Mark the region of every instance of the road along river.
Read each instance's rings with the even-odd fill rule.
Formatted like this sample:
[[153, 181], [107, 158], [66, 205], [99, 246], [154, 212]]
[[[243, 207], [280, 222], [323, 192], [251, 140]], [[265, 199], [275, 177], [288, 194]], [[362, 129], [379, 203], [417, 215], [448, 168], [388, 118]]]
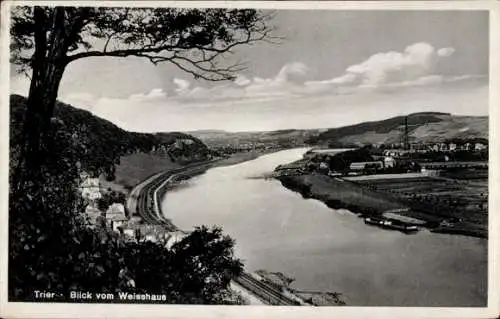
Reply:
[[189, 230], [198, 225], [220, 225], [227, 234], [236, 239], [236, 253], [244, 262], [247, 272], [262, 269], [270, 271], [280, 271], [297, 279], [292, 287], [303, 290], [320, 290], [341, 292], [349, 306], [485, 306], [487, 286], [487, 240], [455, 235], [433, 234], [425, 230], [413, 235], [366, 226], [362, 220], [346, 210], [333, 210], [316, 200], [306, 199], [282, 186], [278, 181], [253, 178], [269, 172], [279, 165], [299, 159], [307, 149], [293, 149], [262, 156], [254, 160], [231, 166], [214, 168], [188, 181], [187, 187], [170, 190], [162, 203], [163, 211], [180, 229]]

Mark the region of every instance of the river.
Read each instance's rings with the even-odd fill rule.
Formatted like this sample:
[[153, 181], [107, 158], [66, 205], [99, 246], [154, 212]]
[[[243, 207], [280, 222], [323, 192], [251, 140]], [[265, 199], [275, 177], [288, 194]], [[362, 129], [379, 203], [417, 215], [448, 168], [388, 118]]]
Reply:
[[339, 291], [349, 306], [436, 306], [444, 307], [463, 306], [485, 306], [487, 291], [487, 240], [456, 235], [436, 234], [425, 231], [412, 235], [366, 226], [360, 218], [345, 210], [332, 210], [317, 200], [306, 199], [282, 186], [278, 181], [253, 178], [272, 171], [276, 166], [299, 159], [307, 149], [292, 149], [266, 155], [250, 161], [231, 166], [213, 168], [205, 173], [190, 180], [187, 186], [168, 192], [163, 203], [163, 211], [180, 228], [188, 230], [197, 225], [220, 225], [227, 234], [236, 239], [236, 253], [243, 261], [248, 272], [263, 269], [270, 271], [280, 271], [297, 279], [292, 286], [305, 290]]

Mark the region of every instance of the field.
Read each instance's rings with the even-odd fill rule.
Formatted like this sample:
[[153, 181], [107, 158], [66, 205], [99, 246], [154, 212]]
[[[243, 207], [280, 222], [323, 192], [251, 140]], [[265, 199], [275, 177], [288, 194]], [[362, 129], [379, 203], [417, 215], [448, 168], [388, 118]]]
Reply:
[[478, 172], [464, 170], [446, 174], [443, 174], [447, 177], [429, 177], [393, 179], [380, 179], [374, 180], [356, 181], [356, 183], [366, 188], [371, 189], [377, 192], [384, 193], [399, 200], [407, 202], [412, 209], [412, 211], [402, 214], [408, 214], [415, 217], [423, 217], [428, 220], [431, 216], [452, 221], [458, 224], [486, 230], [488, 219], [488, 194], [487, 171]]
[[484, 171], [478, 172], [456, 171], [446, 177], [434, 177], [406, 175], [399, 178], [392, 176], [385, 178], [381, 175], [376, 178], [348, 178], [344, 179], [334, 178], [319, 174], [309, 174], [293, 176], [282, 176], [278, 178], [285, 187], [300, 192], [304, 197], [313, 198], [320, 200], [333, 209], [342, 208], [348, 209], [363, 216], [379, 216], [390, 211], [397, 211], [399, 215], [421, 220], [428, 227], [437, 232], [456, 233], [487, 238], [488, 222], [488, 190], [487, 175]]
[[379, 215], [388, 210], [399, 209], [403, 209], [407, 207], [404, 203], [400, 203], [367, 188], [361, 187], [357, 184], [329, 177], [324, 174], [310, 174], [291, 176], [280, 176], [278, 178], [285, 187], [300, 193], [306, 198], [314, 198], [324, 202], [328, 207], [336, 209], [342, 208], [348, 209], [355, 213], [364, 214], [374, 214]]

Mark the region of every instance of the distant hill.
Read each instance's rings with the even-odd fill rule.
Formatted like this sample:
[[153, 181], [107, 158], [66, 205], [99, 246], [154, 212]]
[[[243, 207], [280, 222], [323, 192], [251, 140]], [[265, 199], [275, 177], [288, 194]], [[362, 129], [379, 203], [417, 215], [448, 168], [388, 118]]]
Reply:
[[235, 147], [258, 143], [268, 145], [278, 145], [286, 147], [291, 146], [300, 146], [305, 144], [305, 141], [319, 134], [322, 130], [303, 130], [287, 129], [289, 130], [266, 131], [244, 132], [232, 132], [211, 130], [193, 131], [187, 132], [190, 134], [198, 138], [207, 145], [214, 148], [221, 147], [231, 146]]
[[[112, 123], [96, 116], [88, 111], [82, 110], [57, 101], [54, 112], [54, 117], [64, 123], [64, 129], [75, 136], [79, 144], [87, 150], [82, 154], [81, 163], [89, 172], [114, 174], [114, 164], [118, 164], [120, 156], [137, 153], [161, 153], [172, 158], [173, 160], [180, 159], [185, 161], [203, 159], [209, 152], [207, 146], [198, 139], [187, 134], [178, 132], [153, 134], [130, 132], [120, 128]], [[27, 99], [19, 95], [10, 95], [10, 136], [11, 150], [21, 143], [22, 128]], [[110, 171], [106, 172], [98, 171], [101, 166], [107, 167]], [[11, 152], [11, 156], [15, 156], [15, 152]]]
[[[458, 116], [447, 113], [429, 112], [417, 113], [407, 115], [408, 123], [409, 141], [412, 143], [429, 143], [459, 140], [488, 140], [488, 116], [477, 117], [473, 116]], [[405, 116], [398, 116], [384, 120], [368, 122], [337, 128], [332, 128], [313, 137], [306, 142], [313, 144], [318, 144], [334, 146], [360, 146], [370, 144], [385, 144], [400, 143], [404, 127]]]
[[[400, 143], [404, 126], [405, 116], [397, 116], [385, 120], [366, 122], [337, 128], [323, 129], [297, 130], [292, 129], [262, 132], [230, 132], [215, 130], [192, 131], [188, 133], [198, 138], [210, 147], [233, 146], [249, 143], [278, 144], [286, 146], [301, 145], [329, 145], [335, 147], [353, 147], [381, 143], [385, 144]], [[447, 113], [432, 112], [408, 114], [409, 136], [410, 142], [420, 142], [429, 143], [459, 140], [479, 140], [483, 141], [488, 139], [488, 116], [477, 117], [473, 116], [458, 116]]]

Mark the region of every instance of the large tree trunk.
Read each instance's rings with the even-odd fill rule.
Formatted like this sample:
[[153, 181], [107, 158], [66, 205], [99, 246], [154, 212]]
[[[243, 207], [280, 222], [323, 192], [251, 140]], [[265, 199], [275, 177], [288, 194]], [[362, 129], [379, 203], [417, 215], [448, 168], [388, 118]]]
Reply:
[[55, 8], [51, 16], [50, 35], [47, 31], [47, 15], [43, 8], [37, 7], [35, 11], [35, 22], [41, 28], [35, 32], [35, 49], [32, 68], [32, 75], [23, 128], [23, 143], [12, 186], [17, 190], [21, 189], [27, 180], [36, 183], [40, 178], [41, 168], [44, 163], [44, 150], [47, 143], [47, 135], [49, 131], [56, 101], [59, 87], [67, 62], [66, 56], [67, 48], [65, 41], [64, 8]]

